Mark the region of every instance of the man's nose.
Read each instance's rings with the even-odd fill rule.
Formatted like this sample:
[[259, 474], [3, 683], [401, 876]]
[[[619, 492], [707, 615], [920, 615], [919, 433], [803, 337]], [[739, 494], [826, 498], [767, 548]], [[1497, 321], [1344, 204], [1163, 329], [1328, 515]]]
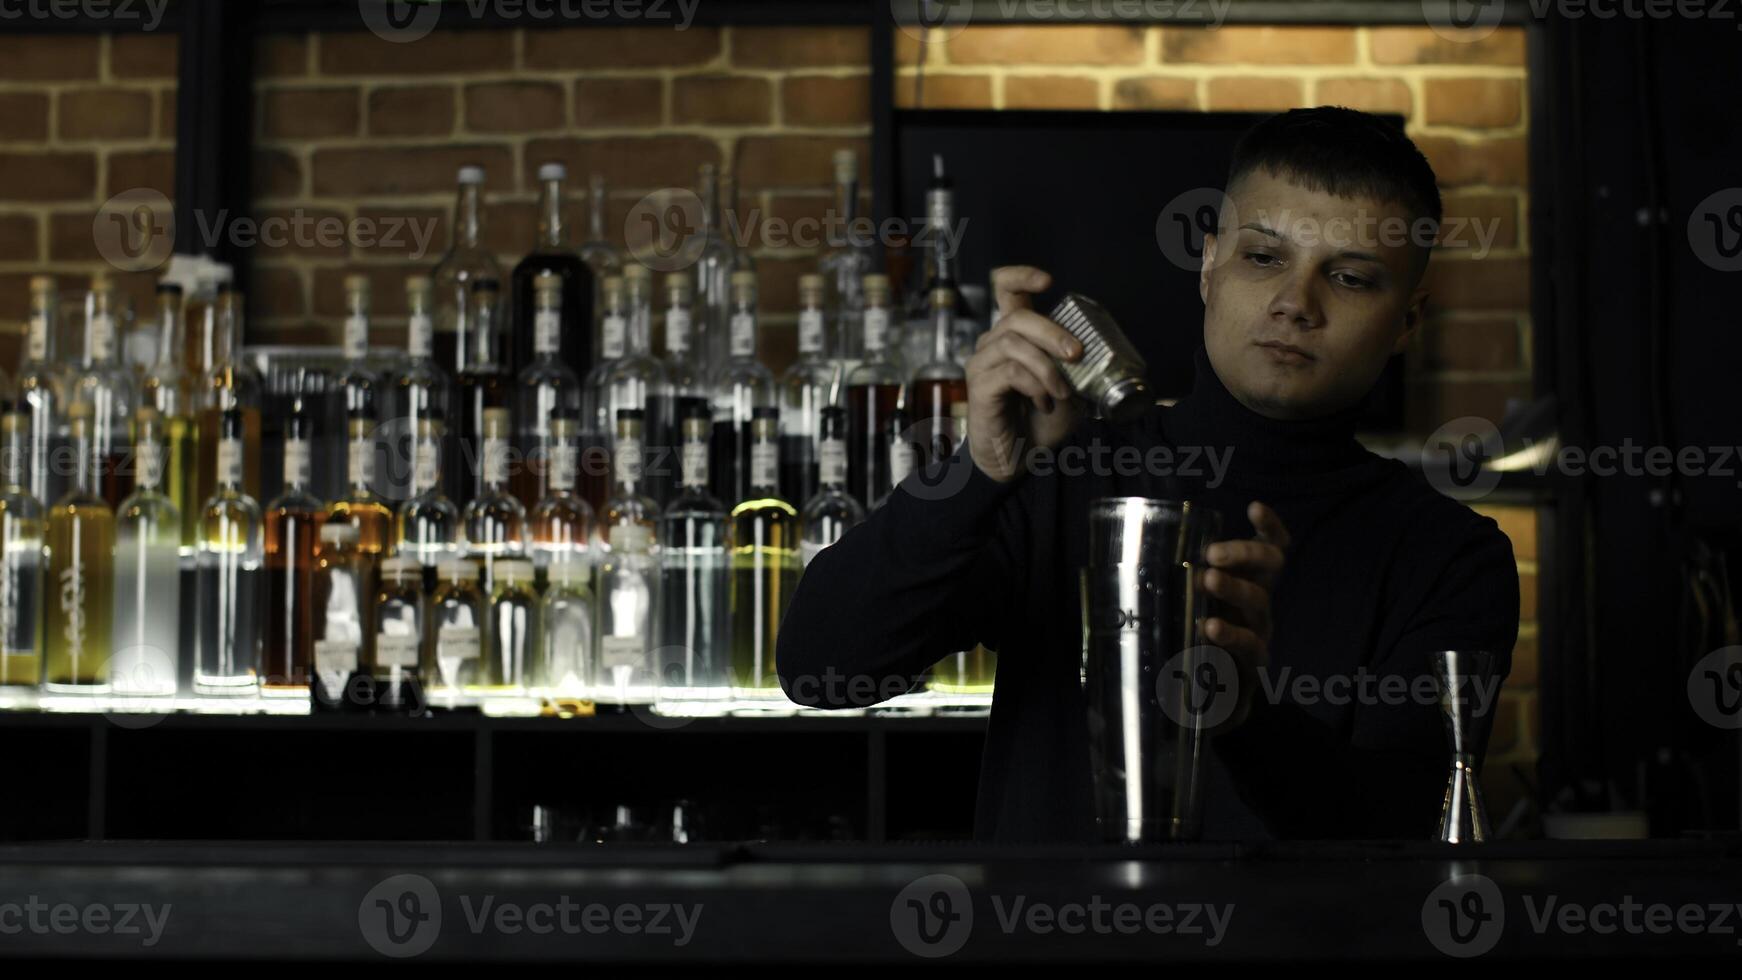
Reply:
[[1323, 324], [1321, 306], [1316, 291], [1315, 280], [1309, 269], [1292, 270], [1279, 284], [1268, 311], [1271, 317], [1301, 329], [1315, 329]]

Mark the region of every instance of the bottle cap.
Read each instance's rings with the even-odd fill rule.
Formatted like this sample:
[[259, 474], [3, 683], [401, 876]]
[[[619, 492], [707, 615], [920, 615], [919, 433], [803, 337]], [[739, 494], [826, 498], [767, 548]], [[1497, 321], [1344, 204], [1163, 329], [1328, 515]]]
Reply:
[[344, 284], [347, 294], [360, 294], [366, 298], [371, 294], [371, 281], [366, 275], [349, 275], [345, 277]]
[[646, 267], [635, 262], [629, 262], [624, 267], [622, 275], [626, 283], [641, 283], [651, 280], [651, 271]]
[[620, 298], [625, 288], [624, 279], [620, 276], [607, 276], [602, 283], [601, 289], [604, 296], [608, 298], [615, 297]]
[[7, 412], [0, 419], [0, 430], [9, 435], [19, 435], [27, 433], [29, 429], [29, 418], [25, 414], [17, 412]]
[[432, 280], [428, 275], [420, 274], [407, 275], [405, 282], [405, 288], [408, 295], [417, 295], [429, 292], [432, 288]]
[[559, 162], [547, 162], [539, 166], [538, 177], [539, 182], [561, 181], [566, 180], [568, 175], [566, 166]]
[[820, 295], [824, 288], [824, 280], [822, 276], [817, 274], [807, 274], [800, 277], [798, 283], [798, 290], [802, 296], [813, 292]]
[[485, 437], [507, 438], [509, 431], [509, 411], [504, 408], [486, 408], [483, 413], [482, 423]]
[[479, 569], [476, 563], [468, 559], [453, 559], [440, 563], [438, 570], [439, 578], [445, 581], [476, 581], [479, 577]]
[[747, 288], [754, 289], [757, 284], [757, 275], [754, 271], [745, 270], [732, 273], [730, 282], [733, 289]]
[[346, 523], [330, 523], [322, 525], [319, 534], [319, 540], [322, 545], [335, 544], [355, 543], [360, 539], [360, 532], [356, 526]]
[[29, 283], [30, 290], [33, 294], [48, 293], [58, 292], [58, 285], [55, 277], [44, 275], [32, 276]]
[[468, 185], [472, 186], [481, 185], [485, 182], [486, 174], [484, 168], [477, 166], [464, 166], [458, 170], [458, 182], [462, 185]]
[[474, 281], [471, 287], [471, 291], [475, 294], [495, 294], [500, 292], [500, 285], [499, 281], [493, 278], [481, 278]]
[[422, 573], [422, 567], [416, 560], [401, 556], [396, 556], [383, 560], [380, 564], [380, 571], [385, 579], [397, 581], [420, 578]]
[[182, 286], [178, 283], [167, 281], [160, 281], [156, 287], [156, 294], [160, 296], [170, 295], [178, 297], [182, 296], [184, 291]]
[[833, 162], [837, 183], [843, 183], [858, 180], [858, 160], [857, 155], [853, 150], [847, 149], [836, 150], [833, 156]]
[[680, 271], [668, 273], [665, 278], [665, 287], [667, 294], [679, 294], [687, 297], [693, 292], [693, 283], [689, 273]]

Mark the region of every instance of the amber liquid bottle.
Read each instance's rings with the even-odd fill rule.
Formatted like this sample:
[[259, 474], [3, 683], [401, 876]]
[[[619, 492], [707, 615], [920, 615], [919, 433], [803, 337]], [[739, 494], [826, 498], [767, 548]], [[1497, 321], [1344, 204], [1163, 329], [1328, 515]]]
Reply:
[[373, 595], [376, 585], [376, 568], [392, 547], [393, 513], [384, 500], [370, 488], [374, 485], [378, 447], [371, 419], [355, 415], [349, 420], [348, 471], [349, 488], [344, 496], [332, 502], [322, 518], [321, 525], [341, 522], [349, 524], [359, 531], [356, 546], [365, 594]]
[[957, 432], [955, 405], [966, 405], [968, 395], [965, 373], [951, 356], [951, 343], [956, 304], [954, 291], [945, 287], [933, 290], [934, 359], [918, 370], [909, 388], [908, 412], [916, 419], [922, 454], [919, 465], [923, 467], [951, 456], [966, 433]]
[[324, 505], [307, 490], [311, 475], [311, 427], [308, 419], [298, 411], [287, 421], [284, 452], [284, 493], [269, 504], [264, 519], [264, 563], [266, 578], [265, 638], [261, 673], [262, 697], [307, 698], [312, 645], [311, 581], [318, 526]]

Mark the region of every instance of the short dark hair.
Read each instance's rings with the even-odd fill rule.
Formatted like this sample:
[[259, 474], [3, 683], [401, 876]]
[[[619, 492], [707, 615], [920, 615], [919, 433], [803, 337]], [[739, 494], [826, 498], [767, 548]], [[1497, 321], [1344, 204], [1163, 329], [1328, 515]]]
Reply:
[[1230, 192], [1242, 177], [1259, 170], [1338, 197], [1365, 197], [1399, 204], [1409, 210], [1412, 221], [1427, 217], [1438, 227], [1443, 217], [1436, 177], [1426, 158], [1400, 127], [1384, 117], [1343, 107], [1325, 106], [1290, 110], [1262, 120], [1240, 137], [1233, 151], [1226, 189]]

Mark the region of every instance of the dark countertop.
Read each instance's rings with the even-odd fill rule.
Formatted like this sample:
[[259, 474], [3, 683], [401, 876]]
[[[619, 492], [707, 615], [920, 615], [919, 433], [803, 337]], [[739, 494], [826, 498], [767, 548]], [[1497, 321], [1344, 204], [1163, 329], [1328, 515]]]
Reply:
[[0, 846], [0, 958], [141, 957], [167, 960], [471, 960], [883, 962], [1019, 960], [1194, 960], [1403, 959], [1658, 956], [1742, 959], [1742, 838], [1680, 841], [1499, 843], [1467, 849], [1428, 843], [1197, 844], [1136, 849], [926, 844], [517, 845], [513, 844], [61, 843]]

